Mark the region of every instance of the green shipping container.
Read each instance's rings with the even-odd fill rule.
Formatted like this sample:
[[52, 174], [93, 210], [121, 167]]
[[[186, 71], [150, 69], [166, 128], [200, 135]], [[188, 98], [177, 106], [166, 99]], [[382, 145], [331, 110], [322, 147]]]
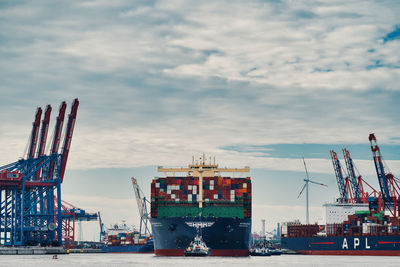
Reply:
[[175, 206], [158, 206], [158, 218], [166, 217], [164, 218], [173, 217], [196, 217], [200, 215], [200, 214], [204, 217], [215, 217], [232, 218], [236, 217], [242, 219], [244, 218], [244, 212], [243, 207], [233, 206], [219, 207], [211, 206], [207, 206], [200, 209], [199, 207]]

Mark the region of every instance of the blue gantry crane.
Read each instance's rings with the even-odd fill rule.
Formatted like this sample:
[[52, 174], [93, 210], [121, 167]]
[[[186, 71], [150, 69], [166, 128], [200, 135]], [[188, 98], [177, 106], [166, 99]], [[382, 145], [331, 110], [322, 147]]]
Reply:
[[27, 157], [1, 167], [0, 169], [0, 245], [46, 245], [62, 243], [62, 218], [61, 185], [64, 176], [79, 103], [78, 99], [74, 99], [67, 123], [61, 154], [58, 152], [61, 136], [66, 106], [65, 102], [61, 103], [54, 131], [54, 137], [50, 155], [44, 155], [47, 134], [51, 111], [51, 107], [47, 106], [41, 129], [38, 149], [36, 149], [38, 139], [42, 109], [38, 107], [34, 120], [29, 143]]
[[354, 164], [349, 151], [346, 149], [342, 149], [346, 165], [348, 176], [349, 174], [349, 179], [352, 191], [353, 198], [355, 203], [361, 203], [362, 201], [362, 197], [363, 193], [361, 189], [360, 183], [358, 178], [362, 178], [359, 176], [357, 179], [355, 172]]
[[344, 177], [342, 172], [342, 168], [336, 152], [334, 150], [330, 150], [330, 152], [337, 182], [340, 196], [339, 201], [342, 203], [348, 203], [352, 201], [352, 196], [351, 191], [349, 185], [348, 177]]

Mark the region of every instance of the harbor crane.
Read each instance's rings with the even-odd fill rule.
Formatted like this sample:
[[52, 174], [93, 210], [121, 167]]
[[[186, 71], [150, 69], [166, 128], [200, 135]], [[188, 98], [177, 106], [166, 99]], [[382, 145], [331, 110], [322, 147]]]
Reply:
[[382, 200], [384, 204], [384, 209], [389, 210], [393, 217], [397, 217], [400, 213], [400, 209], [399, 205], [400, 199], [400, 188], [399, 186], [400, 180], [391, 173], [386, 170], [385, 171], [383, 158], [374, 133], [369, 134], [369, 140], [371, 145], [371, 149], [375, 166], [376, 171], [380, 187]]
[[[62, 245], [63, 230], [62, 225], [63, 217], [61, 197], [61, 185], [64, 176], [79, 103], [78, 99], [74, 99], [68, 119], [62, 151], [58, 153], [58, 147], [60, 142], [66, 104], [62, 102], [57, 120], [51, 153], [48, 155], [44, 154], [51, 111], [51, 106], [47, 105], [41, 130], [40, 121], [43, 109], [38, 108], [36, 112], [29, 141], [29, 147], [26, 157], [14, 162], [0, 167], [0, 245], [10, 246], [21, 245]], [[39, 147], [37, 147], [39, 132], [40, 136]]]
[[[362, 201], [362, 197], [363, 193], [361, 190], [359, 180], [356, 176], [355, 173], [354, 164], [349, 152], [347, 149], [342, 149], [343, 153], [349, 178], [352, 191], [353, 195], [353, 199], [355, 203], [361, 203]], [[361, 176], [357, 177], [361, 179]]]
[[303, 156], [303, 161], [305, 169], [306, 175], [306, 179], [304, 179], [305, 183], [297, 198], [299, 198], [305, 189], [306, 189], [306, 224], [309, 224], [309, 188], [309, 183], [317, 184], [318, 185], [327, 187], [327, 185], [317, 182], [310, 180], [306, 164]]
[[340, 196], [339, 201], [342, 203], [351, 203], [353, 200], [352, 194], [350, 186], [348, 177], [344, 178], [341, 165], [336, 152], [334, 150], [330, 150], [330, 152], [337, 182]]
[[136, 199], [140, 216], [140, 229], [139, 231], [141, 235], [142, 231], [142, 225], [144, 228], [144, 234], [151, 234], [151, 232], [149, 229], [148, 225], [148, 221], [150, 217], [148, 213], [147, 206], [148, 201], [144, 195], [143, 191], [140, 188], [138, 184], [136, 179], [133, 176], [131, 179]]

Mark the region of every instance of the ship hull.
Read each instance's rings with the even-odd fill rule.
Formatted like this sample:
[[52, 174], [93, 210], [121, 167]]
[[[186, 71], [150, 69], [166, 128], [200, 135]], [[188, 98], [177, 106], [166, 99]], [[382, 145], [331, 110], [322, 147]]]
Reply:
[[283, 237], [281, 239], [281, 244], [283, 248], [291, 250], [301, 254], [314, 255], [357, 255], [390, 256], [400, 256], [400, 235], [371, 236], [361, 235], [357, 236], [315, 237], [289, 237], [291, 238]]
[[154, 253], [154, 245], [153, 241], [150, 241], [143, 245], [135, 245], [115, 246], [102, 246], [102, 250], [107, 253]]
[[210, 249], [210, 256], [249, 256], [249, 248], [251, 228], [251, 219], [227, 218], [188, 218], [174, 217], [172, 218], [152, 218], [151, 222], [154, 241], [154, 247], [155, 255], [160, 256], [184, 256], [184, 252], [196, 235], [198, 226], [203, 240]]

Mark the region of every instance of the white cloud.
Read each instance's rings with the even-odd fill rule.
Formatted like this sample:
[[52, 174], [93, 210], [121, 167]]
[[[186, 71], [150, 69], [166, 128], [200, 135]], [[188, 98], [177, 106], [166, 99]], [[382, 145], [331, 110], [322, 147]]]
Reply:
[[[399, 42], [381, 43], [382, 37], [392, 29], [397, 20], [399, 5], [369, 2], [361, 7], [356, 1], [335, 1], [327, 3], [282, 1], [278, 3], [206, 2], [201, 3], [158, 1], [151, 5], [126, 1], [87, 1], [80, 4], [64, 4], [61, 13], [44, 2], [37, 4], [27, 3], [3, 8], [6, 44], [0, 44], [0, 68], [3, 72], [1, 116], [1, 141], [3, 152], [0, 156], [0, 162], [11, 162], [21, 155], [28, 137], [33, 109], [36, 105], [57, 104], [61, 100], [79, 97], [81, 101], [70, 158], [69, 168], [125, 167], [159, 164], [184, 164], [191, 155], [204, 152], [215, 155], [229, 164], [244, 163], [255, 167], [266, 166], [272, 169], [296, 169], [289, 159], [282, 160], [260, 158], [258, 154], [244, 154], [221, 151], [220, 147], [236, 144], [262, 145], [285, 143], [363, 143], [368, 133], [378, 128], [381, 143], [399, 138], [400, 129], [395, 105], [398, 94], [397, 79], [400, 69], [391, 67], [399, 63]], [[327, 167], [320, 167], [320, 171], [327, 172]]]

